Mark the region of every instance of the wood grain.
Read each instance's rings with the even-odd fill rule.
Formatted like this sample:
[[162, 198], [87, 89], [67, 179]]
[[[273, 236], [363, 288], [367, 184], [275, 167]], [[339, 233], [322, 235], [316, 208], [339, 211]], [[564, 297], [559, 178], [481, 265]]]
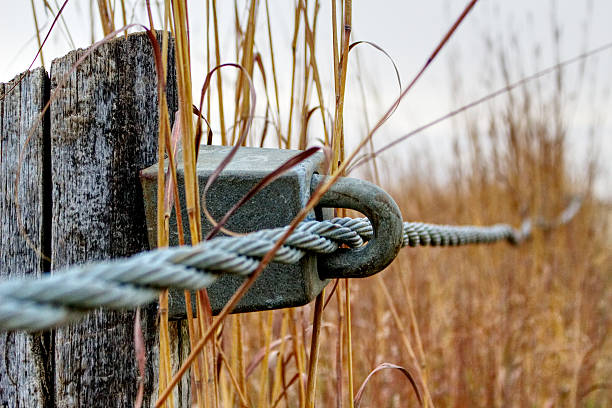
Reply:
[[[40, 254], [49, 255], [49, 215], [46, 209], [50, 208], [49, 173], [49, 118], [40, 116], [48, 97], [49, 79], [44, 69], [40, 68], [19, 75], [9, 83], [0, 85], [0, 221], [0, 278], [30, 275], [38, 276], [50, 267]], [[53, 405], [52, 383], [53, 379], [53, 338], [51, 333], [33, 335], [13, 332], [0, 334], [0, 407], [44, 407]], [[15, 198], [16, 178], [20, 172], [17, 199]]]
[[[53, 62], [51, 68], [51, 93], [58, 92], [51, 105], [52, 209], [52, 257], [54, 270], [63, 266], [130, 255], [148, 248], [147, 236], [141, 190], [138, 177], [139, 170], [156, 162], [158, 119], [156, 76], [152, 48], [146, 35], [141, 33], [119, 38], [103, 45], [86, 58], [69, 76], [65, 87], [58, 87], [84, 51], [77, 50]], [[99, 311], [92, 314], [83, 323], [57, 330], [55, 352], [55, 404], [59, 407], [79, 406], [124, 407], [132, 406], [136, 395], [139, 375], [134, 353], [133, 330], [134, 312], [112, 313]], [[141, 314], [147, 352], [147, 371], [145, 377], [145, 406], [150, 405], [156, 377], [156, 313], [151, 311]], [[174, 81], [168, 81], [168, 101], [173, 113], [177, 105]], [[173, 78], [174, 58], [169, 56], [169, 78]]]

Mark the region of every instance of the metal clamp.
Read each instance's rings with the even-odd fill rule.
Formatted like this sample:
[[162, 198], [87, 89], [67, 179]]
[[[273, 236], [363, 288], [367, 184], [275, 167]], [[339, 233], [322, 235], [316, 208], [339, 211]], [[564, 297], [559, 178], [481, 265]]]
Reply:
[[[379, 272], [389, 265], [397, 255], [402, 246], [403, 226], [401, 213], [396, 203], [384, 190], [373, 184], [362, 180], [350, 178], [341, 178], [324, 194], [319, 203], [320, 207], [348, 208], [361, 212], [369, 219], [373, 227], [374, 237], [365, 246], [351, 249], [342, 248], [332, 254], [325, 256], [318, 256], [318, 263], [317, 268], [321, 279], [342, 278], [361, 278], [370, 276]], [[315, 190], [319, 184], [324, 182], [328, 177], [314, 174], [311, 181], [311, 192]]]
[[[365, 246], [353, 249], [342, 249], [324, 257], [309, 253], [295, 264], [270, 263], [234, 309], [236, 313], [266, 310], [304, 305], [316, 297], [329, 282], [329, 278], [366, 277], [379, 272], [391, 262], [399, 250], [402, 238], [402, 225], [399, 209], [389, 195], [371, 183], [351, 178], [340, 178], [323, 197], [318, 208], [307, 216], [307, 220], [332, 218], [330, 208], [350, 208], [358, 211], [370, 218], [375, 236]], [[228, 229], [238, 232], [248, 232], [288, 225], [310, 199], [312, 190], [326, 177], [316, 174], [326, 170], [325, 159], [323, 153], [317, 153], [286, 172], [252, 198], [233, 215], [226, 225]], [[262, 179], [299, 152], [286, 150], [244, 147], [240, 149], [209, 190], [206, 197], [210, 213], [218, 220], [245, 194]], [[151, 246], [155, 247], [157, 224], [157, 165], [141, 171], [141, 178]], [[208, 290], [213, 314], [220, 311], [244, 280], [244, 276], [224, 274]], [[231, 148], [218, 146], [201, 146], [196, 170], [200, 186], [204, 185]], [[172, 319], [185, 318], [186, 310], [182, 291], [171, 291], [169, 297], [169, 314]], [[177, 169], [180, 199], [184, 203], [184, 170], [179, 156]], [[178, 244], [175, 212], [170, 217], [170, 246]], [[204, 234], [213, 227], [202, 214], [202, 230]], [[184, 221], [188, 218], [186, 209], [182, 208]]]

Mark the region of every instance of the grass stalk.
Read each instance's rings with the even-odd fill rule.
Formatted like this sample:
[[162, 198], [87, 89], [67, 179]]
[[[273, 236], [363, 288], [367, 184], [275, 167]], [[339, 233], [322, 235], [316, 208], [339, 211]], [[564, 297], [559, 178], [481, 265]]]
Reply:
[[294, 99], [296, 84], [297, 53], [297, 44], [301, 19], [301, 1], [295, 9], [294, 16], [294, 25], [293, 23], [294, 31], [291, 45], [292, 55], [292, 69], [289, 108], [289, 115], [286, 134], [287, 136], [286, 148], [291, 149], [292, 123], [293, 123]]
[[342, 292], [336, 288], [335, 292], [337, 305], [337, 329], [336, 352], [336, 407], [341, 408], [343, 405], [343, 368], [344, 370], [343, 361], [344, 339], [344, 307], [343, 303]]
[[[211, 7], [210, 0], [206, 0], [206, 60], [207, 72], [211, 71], [211, 60], [210, 39], [210, 29], [211, 11]], [[210, 92], [207, 96], [207, 118], [211, 119], [211, 97]]]
[[[217, 70], [217, 83], [218, 103], [221, 137], [221, 143], [224, 147], [228, 143], [227, 136], [223, 103], [223, 90], [221, 74], [220, 70]], [[215, 46], [215, 50], [216, 66], [221, 66], [221, 61], [219, 39], [219, 34], [217, 12], [217, 0], [212, 0], [213, 23]]]
[[189, 43], [187, 35], [186, 3], [180, 0], [171, 2], [174, 20], [174, 28], [176, 51], [177, 78], [181, 119], [183, 127], [183, 160], [185, 179], [185, 191], [187, 211], [189, 222], [191, 241], [192, 245], [198, 243], [201, 238], [201, 232], [198, 181], [195, 172], [195, 161], [194, 128], [192, 118], [192, 100], [189, 49]]
[[[284, 381], [283, 380], [284, 370], [283, 365], [287, 340], [288, 322], [287, 313], [284, 311], [280, 311], [281, 320], [280, 341], [279, 350], [275, 366], [273, 384], [270, 397], [272, 401], [276, 401], [280, 395], [280, 389]], [[290, 340], [294, 342], [295, 338]]]
[[[312, 68], [312, 65], [308, 63], [309, 58], [308, 53], [308, 49], [306, 37], [304, 37], [303, 59], [304, 63], [304, 67], [302, 85], [301, 113], [300, 130], [298, 144], [298, 149], [302, 150], [306, 149], [307, 141], [307, 132], [309, 115], [308, 114], [309, 109], [308, 102], [310, 98], [311, 84], [310, 76]], [[304, 4], [303, 10], [306, 10], [306, 17], [307, 19], [308, 2], [306, 0]]]
[[[196, 151], [199, 147], [195, 145], [195, 132], [192, 117], [192, 106], [191, 77], [187, 7], [186, 1], [178, 0], [171, 3], [174, 27], [176, 54], [177, 77], [179, 100], [179, 112], [182, 128], [183, 161], [184, 171], [186, 205], [189, 222], [190, 235], [192, 244], [199, 243], [201, 236], [200, 203], [198, 181], [195, 170]], [[196, 303], [198, 310], [198, 318], [200, 333], [205, 333], [205, 322], [211, 318], [210, 305], [205, 289], [197, 293]], [[204, 359], [202, 369], [205, 380], [210, 378], [214, 365], [211, 356], [212, 352], [209, 347], [203, 354]], [[216, 387], [208, 387], [207, 381], [203, 381], [206, 391], [203, 396], [206, 406], [213, 406], [216, 396]], [[169, 0], [165, 0], [167, 6]]]
[[331, 0], [332, 20], [332, 46], [333, 58], [332, 62], [334, 78], [334, 84], [335, 96], [336, 100], [338, 99], [340, 90], [339, 89], [339, 75], [338, 71], [340, 58], [339, 59], [338, 41], [337, 12], [337, 7], [336, 0]]
[[[416, 317], [412, 295], [406, 282], [408, 278], [405, 274], [401, 274], [399, 280], [408, 305], [408, 310], [410, 318], [410, 322], [415, 339], [419, 362], [425, 383], [428, 383], [428, 371], [424, 349], [420, 331]], [[398, 259], [397, 265], [400, 270], [401, 268], [401, 259]]]
[[[120, 0], [121, 9], [122, 15], [123, 26], [127, 26], [128, 25], [126, 11], [125, 4], [125, 0]], [[128, 34], [127, 29], [124, 33], [124, 38], [128, 39], [127, 38]], [[153, 27], [151, 23], [151, 28]]]
[[229, 377], [233, 386], [233, 390], [237, 393], [238, 397], [239, 397], [241, 406], [249, 406], [248, 400], [244, 394], [231, 366], [230, 361], [226, 355], [221, 344], [217, 340], [216, 344], [216, 348], [218, 352], [222, 362], [225, 367]]
[[352, 334], [351, 321], [352, 323], [351, 310], [350, 283], [348, 279], [344, 279], [345, 295], [345, 300], [344, 304], [345, 308], [346, 343], [347, 359], [348, 387], [349, 407], [353, 408], [354, 404], [354, 388], [353, 355]]
[[[255, 21], [257, 10], [258, 10], [259, 2], [255, 0], [251, 0], [250, 4], [246, 30], [244, 40], [241, 47], [242, 51], [241, 66], [245, 68], [246, 72], [251, 77], [253, 76], [254, 60]], [[239, 75], [238, 85], [235, 99], [236, 103], [235, 107], [236, 119], [239, 125], [240, 134], [244, 133], [244, 127], [247, 126], [248, 121], [246, 120], [250, 115], [251, 108], [250, 103], [249, 92], [250, 92], [245, 74], [241, 71]], [[232, 139], [234, 145], [236, 133], [234, 128]]]
[[422, 365], [417, 357], [413, 347], [408, 338], [408, 334], [406, 330], [405, 326], [400, 317], [391, 295], [382, 276], [377, 278], [377, 282], [386, 300], [388, 307], [391, 312], [396, 325], [400, 332], [403, 344], [410, 357], [412, 365], [414, 366], [416, 370], [422, 385], [423, 385], [425, 396], [425, 407], [434, 407], [433, 403], [426, 379], [421, 369]]
[[[58, 4], [55, 0], [55, 4], [58, 10], [56, 13], [51, 6], [48, 1], [44, 1], [45, 8], [55, 17], [53, 18], [59, 19], [60, 22], [64, 29], [63, 33], [65, 34], [66, 38], [70, 45], [73, 50], [77, 48], [72, 37], [67, 23], [62, 12], [62, 11], [68, 2], [68, 0], [65, 0], [61, 7]], [[105, 37], [108, 35], [107, 33]], [[43, 43], [44, 45], [44, 40]]]
[[97, 0], [99, 14], [104, 36], [106, 36], [114, 31], [115, 31], [114, 24], [114, 15], [111, 4], [106, 0]]
[[290, 307], [286, 312], [290, 330], [293, 338], [293, 355], [296, 362], [298, 379], [298, 386], [299, 406], [304, 408], [306, 401], [306, 390], [304, 382], [304, 376], [306, 376], [303, 349], [304, 351], [303, 343], [298, 330], [294, 309]]
[[[168, 43], [167, 31], [165, 29], [162, 38], [161, 61], [155, 62], [161, 65], [161, 69], [158, 73], [158, 94], [159, 127], [158, 154], [159, 161], [157, 182], [158, 186], [157, 201], [157, 247], [168, 247], [168, 218], [166, 213], [165, 194], [166, 186], [164, 170], [164, 161], [167, 149], [170, 160], [169, 168], [174, 168], [172, 149], [169, 142], [170, 126], [167, 103], [166, 86]], [[172, 377], [171, 364], [170, 340], [168, 322], [168, 291], [166, 290], [160, 294], [159, 301], [160, 318], [159, 333], [159, 391], [163, 392], [167, 385], [167, 381]], [[175, 404], [171, 398], [167, 405], [172, 408]], [[174, 183], [176, 187], [176, 173], [173, 171]], [[179, 235], [182, 240], [182, 229]], [[175, 196], [179, 198], [176, 191]]]
[[[313, 24], [313, 28], [311, 29], [309, 24], [307, 10], [304, 0], [300, 0], [304, 19], [305, 41], [308, 46], [310, 57], [308, 60], [312, 70], [314, 83], [315, 83], [320, 108], [324, 137], [324, 143], [327, 147], [329, 144], [329, 138], [325, 116], [325, 106], [321, 82], [318, 68], [316, 60], [315, 45], [315, 34], [319, 5], [320, 7], [319, 1], [315, 0], [315, 8]], [[302, 148], [305, 149], [306, 145]]]
[[233, 339], [232, 343], [234, 347], [233, 359], [236, 363], [235, 371], [238, 373], [238, 379], [240, 390], [244, 395], [248, 395], [248, 391], [246, 379], [244, 356], [243, 338], [242, 321], [242, 316], [236, 314], [233, 318]]
[[44, 58], [42, 50], [42, 44], [40, 35], [40, 31], [34, 0], [30, 0], [31, 4], [31, 7], [34, 23], [36, 34], [37, 44], [40, 51], [39, 53], [41, 61], [41, 65], [44, 69], [45, 65]]
[[278, 135], [278, 147], [282, 149], [282, 134], [280, 130], [282, 129], [281, 120], [280, 118], [281, 114], [280, 105], [280, 101], [278, 89], [278, 79], [276, 71], [276, 64], [274, 54], [274, 47], [272, 37], [272, 32], [270, 18], [270, 14], [268, 0], [266, 0], [265, 4], [266, 8], [266, 16], [268, 36], [270, 55], [272, 74], [273, 78], [275, 99], [276, 105], [276, 112]]
[[308, 368], [308, 376], [306, 394], [306, 402], [305, 406], [308, 408], [314, 408], [315, 404], [315, 395], [317, 379], [317, 370], [319, 359], [321, 326], [322, 322], [323, 306], [325, 298], [325, 288], [316, 298], [314, 308], [314, 312], [311, 341], [309, 365]]
[[344, 28], [343, 35], [342, 54], [339, 62], [340, 66], [338, 70], [340, 76], [338, 82], [338, 92], [336, 98], [336, 104], [334, 120], [333, 140], [332, 149], [333, 155], [332, 166], [336, 166], [343, 158], [343, 120], [344, 98], [345, 93], [349, 51], [350, 41], [350, 35], [352, 27], [352, 4], [351, 0], [345, 0], [344, 9]]
[[[269, 380], [269, 368], [268, 368], [270, 353], [270, 346], [272, 334], [272, 330], [273, 318], [274, 316], [272, 311], [269, 311], [260, 313], [261, 325], [260, 333], [262, 333], [264, 337], [264, 348], [265, 350], [263, 359], [261, 363], [261, 373], [259, 387], [259, 397], [257, 406], [264, 408], [269, 406], [269, 392], [268, 388]], [[267, 317], [267, 321], [263, 322], [265, 317]]]
[[[160, 341], [159, 362], [160, 360], [159, 393], [163, 392], [168, 387], [168, 381], [172, 376], [171, 361], [170, 344], [168, 322], [168, 290], [163, 290], [159, 297]], [[170, 408], [174, 408], [174, 402], [173, 398], [169, 398], [166, 402], [166, 406]]]

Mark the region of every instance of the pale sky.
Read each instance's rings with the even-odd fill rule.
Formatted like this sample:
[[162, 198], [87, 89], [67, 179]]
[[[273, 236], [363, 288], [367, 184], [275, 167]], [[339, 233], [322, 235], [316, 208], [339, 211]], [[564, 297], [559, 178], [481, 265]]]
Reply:
[[[487, 40], [491, 40], [497, 49], [504, 49], [511, 63], [510, 77], [513, 81], [556, 63], [552, 37], [552, 22], [556, 21], [561, 30], [559, 58], [563, 60], [612, 41], [612, 0], [481, 0], [433, 65], [403, 102], [394, 116], [376, 136], [375, 145], [379, 146], [493, 90], [505, 86], [501, 77], [489, 75], [491, 67], [498, 63], [498, 55], [487, 48]], [[414, 76], [442, 36], [468, 1], [463, 0], [397, 1], [353, 1], [353, 41], [368, 40], [385, 49], [397, 64], [404, 84]], [[609, 96], [612, 83], [612, 51], [608, 51], [586, 61], [586, 78], [579, 89], [577, 78], [579, 63], [565, 70], [569, 98], [566, 106], [568, 119], [571, 160], [579, 171], [589, 145], [586, 141], [589, 128], [596, 124], [595, 137], [602, 167], [597, 187], [599, 195], [612, 198], [612, 120], [607, 117], [612, 111], [612, 103]], [[37, 50], [30, 2], [1, 0], [3, 10], [0, 21], [0, 82], [6, 82], [27, 68]], [[372, 48], [364, 47], [356, 50], [364, 82], [369, 122], [373, 123], [392, 102], [398, 93], [394, 72], [387, 59]], [[70, 0], [65, 11], [65, 20], [70, 28], [70, 40], [61, 26], [52, 34], [44, 52], [47, 69], [52, 59], [63, 55], [75, 47], [85, 47], [91, 43], [88, 0]], [[281, 100], [288, 100], [291, 61], [290, 48], [293, 21], [292, 2], [285, 0], [270, 0]], [[418, 159], [418, 151], [428, 145], [443, 160], [449, 157], [453, 141], [465, 137], [450, 120], [407, 140], [383, 158], [399, 157], [407, 162]], [[356, 58], [351, 57], [345, 110], [346, 136], [355, 141], [364, 135], [366, 128]], [[204, 2], [191, 0], [190, 8], [194, 88], [199, 89], [203, 81], [206, 65], [204, 47], [205, 41]], [[327, 107], [333, 105], [330, 59], [331, 55], [329, 2], [322, 1], [317, 37], [319, 48], [317, 58], [324, 86]], [[222, 62], [233, 62], [233, 2], [218, 1], [219, 17], [221, 22]], [[266, 62], [268, 49], [265, 27], [264, 3], [262, 1], [258, 18], [259, 42]], [[126, 2], [137, 7], [132, 21], [146, 23], [142, 8], [143, 0]], [[554, 75], [539, 81], [540, 89], [552, 89]], [[50, 20], [39, 5], [38, 11], [39, 25], [49, 24]], [[452, 93], [451, 71], [461, 81], [459, 90]], [[476, 118], [488, 112], [487, 105], [470, 111]], [[258, 92], [258, 106], [265, 106], [265, 94]], [[310, 130], [313, 139], [320, 131], [315, 123]], [[101, 39], [101, 29], [95, 26], [95, 39]], [[534, 57], [536, 47], [540, 55]]]

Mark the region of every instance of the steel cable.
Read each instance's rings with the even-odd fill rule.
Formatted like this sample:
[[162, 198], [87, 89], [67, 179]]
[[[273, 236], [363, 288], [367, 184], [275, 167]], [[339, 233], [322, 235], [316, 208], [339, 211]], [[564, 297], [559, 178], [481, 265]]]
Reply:
[[[126, 258], [74, 266], [37, 278], [20, 278], [0, 282], [0, 331], [18, 330], [37, 331], [67, 324], [83, 317], [87, 312], [99, 308], [120, 310], [133, 308], [156, 300], [161, 290], [168, 288], [186, 290], [197, 290], [209, 287], [222, 273], [247, 276], [257, 268], [260, 260], [274, 245], [288, 227], [257, 231], [246, 236], [216, 238], [196, 245], [155, 249]], [[368, 218], [335, 218], [330, 220], [301, 222], [274, 257], [274, 262], [291, 264], [296, 263], [308, 252], [316, 254], [330, 254], [342, 246], [359, 247], [372, 238], [374, 233]], [[452, 246], [490, 243], [505, 240], [512, 244], [518, 244], [531, 237], [533, 222], [525, 221], [519, 230], [504, 223], [486, 227], [439, 225], [411, 222], [404, 222], [403, 246]], [[575, 200], [553, 223], [537, 222], [538, 226], [548, 229], [570, 222], [581, 204]]]

